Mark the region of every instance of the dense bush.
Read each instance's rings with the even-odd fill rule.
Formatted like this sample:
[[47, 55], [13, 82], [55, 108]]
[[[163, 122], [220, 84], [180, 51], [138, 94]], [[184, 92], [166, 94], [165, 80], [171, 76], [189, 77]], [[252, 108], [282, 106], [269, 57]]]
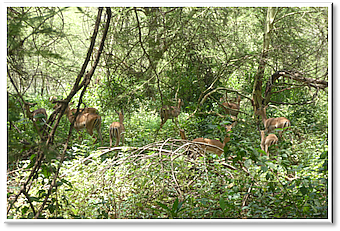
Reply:
[[[115, 7], [103, 9], [88, 7], [80, 8], [32, 7], [8, 7], [7, 12], [8, 19], [7, 64], [8, 69], [7, 140], [7, 183], [8, 219], [52, 218], [78, 219], [191, 218], [322, 218], [329, 219], [328, 138], [328, 7], [303, 7], [267, 8], [191, 7], [171, 8], [155, 7], [127, 8]], [[81, 102], [80, 107], [95, 107], [101, 117], [102, 145], [83, 129], [78, 135], [74, 129], [70, 134], [70, 122], [53, 101], [62, 104], [70, 100], [74, 102], [72, 109]], [[269, 159], [261, 147], [260, 130], [264, 129], [261, 119], [254, 115], [254, 109], [268, 104], [267, 117], [287, 117], [293, 125], [284, 132], [277, 145], [271, 145]], [[240, 112], [221, 157], [207, 152], [189, 140], [201, 137], [223, 141], [227, 134], [224, 126], [235, 122], [222, 108], [220, 98], [227, 96], [231, 102], [241, 94]], [[179, 127], [185, 130], [187, 140], [181, 140], [178, 129], [170, 118], [160, 130], [160, 108], [165, 105], [175, 106], [179, 97], [185, 102], [178, 117]], [[112, 122], [120, 120], [115, 110], [124, 109], [125, 145], [109, 149], [109, 128]], [[24, 105], [30, 105], [31, 112], [39, 108], [45, 108], [49, 117], [41, 122], [34, 122]], [[92, 35], [93, 27], [98, 28], [98, 37]], [[91, 41], [94, 45], [91, 51], [88, 45]], [[94, 58], [100, 55], [99, 63]], [[85, 60], [87, 50], [90, 56]], [[101, 52], [99, 44], [104, 44]]]

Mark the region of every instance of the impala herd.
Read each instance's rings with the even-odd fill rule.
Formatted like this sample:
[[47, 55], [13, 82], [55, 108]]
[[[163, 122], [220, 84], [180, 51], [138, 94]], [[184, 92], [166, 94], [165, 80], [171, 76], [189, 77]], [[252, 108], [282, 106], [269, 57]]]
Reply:
[[[225, 99], [221, 98], [222, 106], [226, 114], [230, 115], [234, 122], [230, 125], [225, 125], [226, 135], [224, 138], [223, 143], [218, 140], [201, 137], [193, 139], [191, 142], [201, 146], [206, 152], [215, 153], [220, 157], [224, 152], [223, 148], [230, 140], [230, 136], [231, 130], [237, 125], [237, 117], [239, 112], [241, 99], [240, 94], [233, 102], [229, 102], [226, 94]], [[70, 123], [74, 123], [74, 127], [78, 134], [81, 129], [86, 128], [87, 132], [94, 138], [96, 143], [97, 139], [92, 132], [96, 130], [102, 145], [103, 145], [103, 141], [101, 131], [101, 117], [98, 113], [97, 109], [93, 108], [81, 108], [77, 114], [77, 109], [70, 109], [69, 104], [64, 113], [67, 117]], [[260, 130], [261, 143], [260, 144], [261, 148], [267, 155], [269, 158], [269, 148], [270, 146], [278, 143], [278, 137], [272, 133], [275, 129], [279, 128], [278, 134], [281, 139], [282, 135], [282, 132], [292, 125], [286, 117], [270, 118], [268, 119], [266, 115], [266, 109], [269, 105], [261, 107], [255, 111], [255, 115], [261, 116], [265, 130]], [[184, 100], [178, 99], [177, 106], [170, 106], [166, 105], [161, 107], [160, 112], [161, 121], [160, 128], [157, 130], [156, 137], [159, 130], [161, 129], [168, 119], [172, 119], [179, 131], [180, 135], [183, 140], [187, 140], [184, 129], [180, 129], [178, 125], [178, 116], [180, 115]], [[109, 129], [110, 149], [114, 138], [116, 141], [114, 147], [119, 146], [119, 143], [124, 144], [124, 135], [125, 131], [124, 122], [124, 115], [123, 110], [116, 112], [119, 118], [119, 122], [114, 122], [110, 125]], [[47, 115], [46, 111], [43, 107], [32, 112], [30, 110], [30, 106], [34, 106], [36, 104], [26, 103], [25, 108], [29, 118], [35, 122], [39, 121], [46, 124]], [[52, 96], [49, 100], [54, 102], [56, 101], [56, 97]], [[54, 109], [61, 105], [56, 102]], [[266, 137], [265, 132], [270, 133]]]

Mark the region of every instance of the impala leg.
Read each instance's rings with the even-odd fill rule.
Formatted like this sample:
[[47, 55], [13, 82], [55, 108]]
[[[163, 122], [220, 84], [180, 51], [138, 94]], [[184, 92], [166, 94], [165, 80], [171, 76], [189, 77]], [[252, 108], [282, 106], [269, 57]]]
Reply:
[[110, 127], [109, 131], [109, 135], [110, 145], [110, 149], [112, 146], [112, 139], [113, 133], [112, 135], [112, 130]]
[[95, 140], [93, 144], [95, 144], [97, 141], [97, 137], [94, 136], [93, 131], [93, 127], [92, 129], [89, 127], [87, 127], [87, 131], [93, 139], [94, 137], [95, 139]]
[[124, 145], [124, 130], [121, 135], [122, 139], [122, 145]]
[[176, 117], [177, 118], [173, 118], [172, 120], [175, 124], [178, 130], [180, 129], [178, 123], [178, 118]]
[[166, 121], [163, 123], [163, 121], [161, 121], [161, 124], [159, 128], [156, 132], [155, 134], [154, 141], [155, 143], [158, 133]]
[[268, 148], [270, 147], [266, 146], [265, 148], [266, 150], [264, 151], [268, 154], [267, 155], [269, 159], [269, 152]]
[[97, 129], [99, 140], [100, 138], [101, 144], [102, 145], [103, 145], [103, 141], [101, 132], [101, 128], [100, 127]]
[[[265, 147], [261, 144], [261, 150], [265, 151]], [[260, 158], [262, 155], [262, 153], [260, 153]]]
[[119, 145], [120, 139], [119, 134], [117, 132], [116, 141], [115, 147], [117, 147]]

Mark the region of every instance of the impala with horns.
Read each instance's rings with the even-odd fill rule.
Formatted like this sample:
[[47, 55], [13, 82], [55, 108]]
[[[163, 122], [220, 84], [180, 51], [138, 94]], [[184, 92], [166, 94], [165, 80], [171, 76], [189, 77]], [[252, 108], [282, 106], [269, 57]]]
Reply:
[[116, 140], [115, 147], [119, 145], [120, 139], [122, 139], [122, 146], [124, 143], [124, 138], [125, 128], [123, 123], [124, 121], [124, 117], [123, 110], [122, 110], [119, 112], [115, 110], [119, 117], [119, 122], [114, 122], [110, 125], [109, 132], [110, 143], [110, 147], [112, 147], [112, 141], [114, 136]]
[[[238, 122], [234, 122], [233, 124], [225, 126], [227, 134], [226, 135], [224, 138], [223, 144], [221, 141], [213, 139], [203, 138], [197, 138], [191, 141], [196, 143], [204, 149], [207, 151], [205, 152], [213, 153], [217, 154], [219, 157], [223, 154], [224, 150], [223, 149], [227, 142], [228, 143], [230, 140], [230, 132], [232, 129], [237, 123]], [[186, 140], [186, 138], [185, 133], [183, 129], [180, 129], [180, 135], [182, 139]]]
[[[261, 135], [261, 149], [266, 152], [266, 153], [269, 158], [269, 147], [273, 145], [278, 143], [278, 139], [276, 135], [274, 134], [269, 134], [266, 138], [265, 133], [265, 131], [263, 130], [260, 131]], [[262, 156], [262, 155], [263, 154], [259, 155]]]
[[286, 118], [285, 117], [271, 118], [267, 119], [266, 113], [266, 109], [268, 106], [268, 105], [264, 107], [263, 106], [258, 109], [255, 113], [255, 115], [261, 116], [265, 129], [269, 134], [277, 128], [283, 129], [280, 131], [278, 131], [280, 139], [282, 137], [282, 133], [284, 129], [290, 127], [291, 125], [290, 121]]
[[93, 131], [96, 130], [101, 141], [102, 146], [104, 144], [103, 143], [101, 131], [101, 116], [97, 114], [89, 113], [79, 113], [75, 119], [75, 109], [70, 109], [68, 105], [64, 113], [66, 115], [68, 119], [71, 123], [75, 120], [74, 124], [74, 127], [79, 135], [79, 141], [80, 139], [80, 135], [79, 131], [83, 129], [84, 128], [86, 128], [87, 132], [94, 138], [95, 138], [95, 142], [93, 143], [96, 143], [98, 138], [94, 136]]

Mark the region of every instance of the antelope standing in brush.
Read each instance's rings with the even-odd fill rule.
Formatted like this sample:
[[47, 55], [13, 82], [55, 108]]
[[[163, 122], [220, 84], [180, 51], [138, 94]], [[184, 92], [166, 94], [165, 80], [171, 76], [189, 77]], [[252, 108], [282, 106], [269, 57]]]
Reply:
[[[98, 110], [95, 108], [90, 108], [84, 107], [86, 108], [79, 108], [80, 115], [81, 114], [89, 113], [92, 114], [98, 114]], [[75, 114], [77, 110], [76, 108], [74, 109], [70, 109], [68, 106], [68, 110], [73, 114]], [[59, 104], [57, 103], [53, 108], [55, 109]], [[68, 105], [73, 105], [73, 102], [72, 102]]]
[[[227, 134], [226, 135], [224, 138], [223, 144], [221, 141], [212, 139], [204, 138], [197, 138], [191, 141], [196, 143], [206, 150], [206, 152], [214, 153], [218, 155], [219, 157], [223, 154], [224, 150], [223, 150], [225, 145], [230, 141], [230, 133], [229, 133], [232, 129], [237, 123], [238, 122], [234, 122], [233, 124], [225, 126]], [[182, 139], [186, 140], [186, 138], [185, 133], [183, 129], [180, 129], [180, 135]]]
[[[77, 115], [76, 119], [75, 119], [75, 115], [76, 109], [72, 109], [71, 110], [69, 106], [66, 107], [65, 113], [68, 119], [71, 123], [75, 120], [74, 124], [74, 127], [79, 135], [79, 141], [80, 139], [80, 135], [79, 131], [84, 128], [86, 128], [87, 132], [94, 138], [95, 138], [95, 142], [93, 143], [96, 143], [98, 138], [94, 136], [93, 131], [95, 129], [96, 129], [102, 145], [103, 145], [103, 143], [101, 131], [101, 116], [97, 114], [89, 113], [90, 112], [94, 111], [94, 110], [90, 109], [91, 110], [86, 110], [86, 107], [81, 113]], [[97, 111], [96, 108], [95, 113]]]
[[[41, 132], [44, 128], [44, 125], [46, 125], [47, 115], [46, 111], [44, 108], [40, 108], [31, 112], [30, 110], [30, 106], [33, 106], [37, 104], [35, 103], [30, 103], [24, 102], [24, 107], [28, 118], [33, 121], [33, 125], [36, 129], [41, 139], [44, 139], [41, 133]], [[24, 138], [21, 142], [21, 140], [19, 141], [25, 145], [30, 144]]]
[[159, 128], [156, 132], [155, 136], [155, 140], [156, 140], [159, 130], [161, 129], [168, 119], [172, 119], [178, 129], [179, 129], [178, 122], [178, 117], [181, 112], [181, 107], [184, 105], [183, 100], [179, 99], [178, 100], [178, 105], [176, 106], [171, 106], [165, 105], [160, 109], [161, 123]]
[[[240, 108], [240, 105], [241, 97], [239, 94], [237, 98], [237, 103], [228, 102], [228, 101], [226, 97], [226, 102], [222, 103], [223, 106], [227, 108], [222, 108], [225, 110], [226, 114], [230, 114], [232, 119], [235, 120], [237, 117], [239, 112], [238, 112]], [[220, 98], [221, 103], [222, 102], [224, 101], [223, 98]], [[232, 110], [228, 110], [230, 109], [234, 109]], [[225, 109], [228, 108], [229, 108], [229, 109]], [[233, 111], [236, 110], [238, 111]], [[227, 95], [225, 96], [227, 97]]]
[[181, 112], [181, 107], [184, 105], [183, 100], [180, 99], [179, 98], [177, 107], [173, 106], [169, 106], [167, 105], [163, 106], [160, 110], [161, 122], [160, 128], [158, 129], [161, 129], [164, 124], [165, 124], [168, 119], [172, 119], [172, 120], [176, 125], [178, 129], [178, 117]]
[[[47, 115], [46, 110], [44, 108], [40, 108], [31, 112], [30, 110], [30, 106], [33, 106], [37, 104], [35, 103], [33, 104], [29, 103], [25, 103], [25, 109], [28, 117], [31, 119], [35, 122], [40, 121], [42, 123], [46, 123]], [[39, 116], [42, 115], [44, 116]]]
[[[265, 133], [265, 131], [263, 130], [260, 131], [261, 135], [261, 149], [266, 152], [266, 153], [269, 158], [269, 148], [270, 146], [278, 143], [278, 139], [276, 135], [274, 134], [269, 134], [266, 138]], [[262, 156], [262, 155], [263, 154], [259, 155]]]
[[124, 143], [124, 136], [125, 130], [123, 122], [124, 121], [124, 117], [123, 110], [121, 110], [121, 112], [116, 111], [119, 117], [119, 122], [114, 122], [110, 125], [109, 132], [110, 143], [110, 147], [112, 147], [112, 142], [114, 136], [116, 140], [115, 147], [119, 145], [120, 140], [122, 137], [122, 146]]
[[258, 109], [255, 113], [255, 115], [258, 115], [262, 117], [262, 119], [265, 129], [269, 134], [277, 128], [281, 128], [282, 130], [282, 131], [278, 131], [280, 139], [282, 137], [282, 133], [284, 129], [284, 128], [288, 127], [292, 126], [291, 125], [290, 121], [286, 118], [285, 117], [271, 118], [267, 119], [266, 113], [266, 109], [268, 106], [268, 105], [264, 107], [263, 106]]
[[[86, 108], [79, 108], [79, 113], [82, 114], [88, 113], [93, 114], [98, 114], [98, 110], [95, 108], [90, 108], [84, 107]], [[73, 114], [75, 114], [77, 110], [78, 109], [70, 109], [68, 106], [68, 110]], [[58, 103], [52, 108], [55, 109], [59, 106], [59, 103]], [[55, 102], [56, 97], [54, 97], [52, 101], [53, 102]], [[69, 105], [73, 105], [73, 102], [72, 102], [70, 103], [69, 104]], [[49, 97], [52, 98], [52, 97], [53, 96]]]

